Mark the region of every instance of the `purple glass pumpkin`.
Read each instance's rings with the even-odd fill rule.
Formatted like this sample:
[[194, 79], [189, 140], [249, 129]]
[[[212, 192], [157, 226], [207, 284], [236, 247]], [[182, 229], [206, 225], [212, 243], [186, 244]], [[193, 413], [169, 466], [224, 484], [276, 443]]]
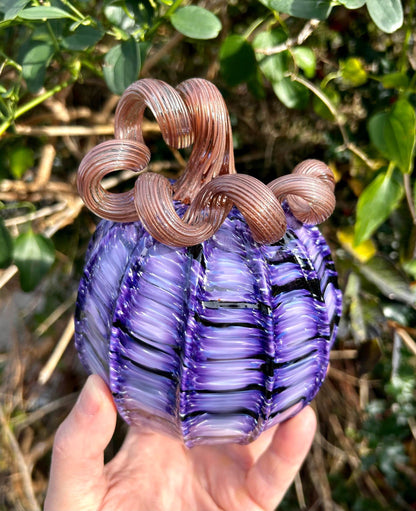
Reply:
[[[333, 174], [324, 163], [309, 159], [295, 168], [291, 176], [283, 176], [266, 185], [251, 176], [238, 175], [234, 168], [230, 122], [222, 97], [211, 83], [193, 78], [174, 89], [160, 81], [146, 79], [129, 86], [116, 109], [116, 140], [103, 142], [86, 155], [79, 169], [78, 188], [87, 205], [106, 220], [100, 223], [91, 242], [77, 300], [75, 338], [80, 357], [88, 371], [99, 374], [110, 387], [120, 414], [129, 424], [164, 432], [183, 440], [188, 447], [204, 443], [251, 442], [266, 429], [296, 414], [314, 398], [324, 380], [341, 310], [341, 296], [330, 251], [317, 227], [302, 224], [318, 223], [328, 217], [335, 205]], [[174, 185], [156, 173], [143, 173], [151, 155], [143, 140], [140, 124], [145, 106], [151, 108], [168, 144], [179, 148], [194, 141], [194, 148], [184, 174]], [[120, 194], [108, 193], [99, 182], [104, 175], [120, 168], [139, 172], [134, 190]]]
[[77, 301], [76, 320], [76, 345], [83, 363], [89, 371], [100, 374], [109, 385], [120, 413], [128, 423], [156, 428], [183, 439], [187, 446], [205, 443], [228, 442], [249, 443], [265, 429], [294, 415], [314, 398], [326, 375], [330, 348], [334, 340], [341, 309], [341, 295], [337, 286], [336, 275], [328, 246], [317, 228], [303, 226], [288, 213], [288, 229], [282, 240], [272, 245], [262, 245], [255, 243], [242, 216], [235, 207], [215, 235], [200, 245], [175, 249], [155, 241], [139, 223], [123, 223], [101, 222], [91, 243]]

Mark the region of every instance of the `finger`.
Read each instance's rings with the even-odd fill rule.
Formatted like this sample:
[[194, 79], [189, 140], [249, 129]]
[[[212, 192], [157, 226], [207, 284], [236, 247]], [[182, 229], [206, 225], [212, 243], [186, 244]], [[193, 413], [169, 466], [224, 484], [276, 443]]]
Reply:
[[246, 482], [248, 491], [252, 499], [264, 509], [273, 510], [279, 504], [301, 466], [310, 448], [316, 429], [316, 417], [311, 407], [307, 407], [296, 416], [280, 425], [275, 434], [269, 447], [248, 472]]
[[104, 450], [111, 438], [115, 428], [116, 420], [116, 412], [111, 394], [103, 380], [98, 375], [92, 375], [88, 379], [73, 409], [58, 429], [55, 437], [52, 458], [50, 479], [44, 511], [80, 511], [95, 510], [102, 499], [105, 491], [104, 462]]

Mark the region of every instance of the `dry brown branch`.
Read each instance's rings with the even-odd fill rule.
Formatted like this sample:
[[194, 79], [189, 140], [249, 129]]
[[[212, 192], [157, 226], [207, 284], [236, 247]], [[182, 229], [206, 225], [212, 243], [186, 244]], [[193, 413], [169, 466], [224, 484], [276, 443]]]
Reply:
[[322, 505], [323, 511], [334, 511], [334, 503], [332, 499], [330, 484], [329, 483], [325, 466], [325, 462], [321, 447], [318, 442], [314, 442], [311, 452], [307, 459], [307, 466], [310, 477], [316, 491], [320, 498]]
[[369, 389], [368, 378], [365, 374], [360, 378], [359, 391], [359, 396], [360, 408], [361, 410], [365, 410], [368, 404], [369, 400]]
[[72, 315], [66, 326], [55, 348], [47, 362], [41, 370], [39, 374], [38, 381], [42, 386], [49, 380], [53, 373], [53, 372], [67, 347], [74, 334], [74, 320]]
[[54, 146], [50, 143], [43, 145], [42, 149], [40, 161], [36, 175], [36, 177], [33, 183], [33, 187], [38, 189], [44, 186], [49, 180], [51, 175], [54, 159], [56, 155], [56, 151]]
[[345, 434], [340, 422], [338, 418], [335, 414], [329, 414], [328, 421], [333, 431], [335, 436], [338, 440], [343, 450], [348, 457], [348, 461], [352, 469], [356, 469], [361, 465], [361, 461], [359, 457], [356, 452], [355, 447], [352, 442]]
[[0, 290], [17, 274], [18, 270], [17, 266], [15, 265], [11, 265], [6, 269], [2, 271], [0, 271]]
[[62, 138], [65, 145], [70, 154], [72, 154], [77, 161], [81, 161], [84, 155], [80, 148], [76, 138], [66, 135], [65, 134]]
[[140, 76], [143, 77], [147, 76], [151, 68], [155, 66], [163, 57], [169, 54], [174, 47], [182, 41], [184, 36], [178, 32], [170, 39], [170, 40], [153, 54], [148, 57], [145, 62], [141, 70]]
[[42, 441], [38, 441], [30, 451], [27, 456], [28, 460], [28, 469], [32, 472], [35, 465], [37, 461], [47, 454], [52, 448], [54, 439], [54, 435], [50, 435], [47, 439]]
[[18, 442], [12, 431], [4, 413], [2, 406], [0, 406], [0, 421], [5, 439], [5, 440], [9, 447], [14, 461], [19, 472], [19, 476], [21, 480], [24, 495], [28, 505], [28, 511], [42, 511], [36, 499], [32, 483], [31, 473], [21, 450]]
[[413, 437], [416, 442], [416, 421], [413, 417], [409, 417], [408, 419], [408, 423]]
[[113, 124], [105, 124], [107, 125], [84, 126], [71, 125], [49, 126], [40, 126], [16, 125], [16, 131], [19, 135], [34, 136], [38, 136], [59, 137], [68, 135], [69, 136], [75, 136], [112, 135], [114, 132], [114, 128]]
[[62, 101], [55, 95], [45, 101], [44, 104], [47, 108], [49, 108], [53, 115], [54, 120], [66, 123], [70, 122], [70, 116], [67, 108], [65, 102]]
[[401, 338], [407, 347], [411, 352], [414, 355], [416, 355], [416, 343], [406, 330], [403, 328], [398, 327], [395, 329], [397, 333]]
[[303, 488], [301, 477], [299, 472], [297, 474], [294, 481], [296, 494], [299, 507], [300, 511], [303, 511], [307, 509], [306, 507], [306, 503]]
[[27, 214], [11, 218], [4, 221], [4, 224], [8, 227], [20, 225], [35, 220], [49, 216], [60, 211], [64, 210], [67, 206], [66, 202], [59, 202], [51, 206], [49, 206]]
[[348, 461], [352, 468], [356, 468], [357, 465], [356, 460], [351, 454], [346, 452], [342, 449], [335, 445], [329, 442], [324, 436], [319, 433], [316, 437], [316, 441], [321, 445], [321, 447], [333, 457], [335, 463], [332, 463], [331, 466], [330, 473], [339, 473], [343, 465]]
[[[33, 111], [32, 115], [25, 120], [25, 125], [30, 125], [35, 126], [44, 123], [53, 124], [55, 121], [55, 117], [53, 113], [48, 112], [44, 111], [40, 112]], [[69, 120], [72, 121], [80, 119], [90, 119], [94, 117], [94, 114], [90, 108], [83, 106], [79, 107], [73, 108], [68, 109], [69, 116]], [[7, 136], [7, 134], [4, 135]]]
[[[20, 135], [33, 136], [46, 136], [51, 137], [74, 136], [82, 136], [86, 137], [96, 135], [100, 136], [107, 135], [113, 135], [114, 131], [114, 126], [112, 122], [105, 124], [99, 124], [92, 126], [64, 125], [54, 126], [33, 126], [25, 124], [19, 124], [15, 126], [16, 133]], [[144, 133], [159, 133], [160, 129], [157, 123], [144, 120], [142, 127]]]
[[310, 37], [310, 36], [321, 21], [313, 19], [306, 23], [302, 29], [296, 37], [287, 39], [284, 43], [278, 45], [273, 47], [261, 49], [261, 48], [256, 49], [256, 53], [267, 55], [272, 55], [276, 54], [281, 53], [293, 47], [302, 45], [305, 40]]
[[74, 303], [76, 298], [76, 293], [73, 293], [50, 314], [43, 322], [39, 324], [34, 333], [38, 337], [44, 334]]
[[332, 350], [330, 353], [330, 359], [331, 361], [336, 360], [347, 360], [356, 359], [358, 354], [358, 350], [354, 349], [345, 349], [343, 350]]
[[68, 406], [74, 403], [78, 393], [73, 393], [62, 397], [45, 405], [30, 413], [24, 416], [18, 416], [10, 420], [10, 424], [16, 431], [20, 431], [25, 428], [44, 418], [47, 415], [57, 410]]
[[98, 112], [91, 113], [91, 119], [94, 124], [105, 124], [109, 123], [113, 112], [119, 100], [119, 96], [112, 94], [106, 101], [102, 109]]
[[343, 382], [347, 382], [353, 385], [358, 386], [359, 386], [360, 382], [360, 379], [356, 377], [346, 373], [345, 371], [342, 371], [331, 366], [329, 369], [328, 374], [329, 377], [337, 380]]

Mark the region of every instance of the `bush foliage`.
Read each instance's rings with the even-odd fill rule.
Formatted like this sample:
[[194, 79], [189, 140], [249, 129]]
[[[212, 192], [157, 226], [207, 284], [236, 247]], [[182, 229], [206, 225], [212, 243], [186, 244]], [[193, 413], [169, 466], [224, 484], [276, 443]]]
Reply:
[[[35, 408], [60, 395], [47, 393], [44, 381], [64, 382], [68, 391], [77, 389], [83, 377], [71, 346], [55, 371], [30, 388], [68, 321], [85, 250], [96, 219], [83, 209], [75, 190], [75, 171], [84, 153], [112, 132], [112, 116], [118, 95], [137, 78], [151, 76], [175, 84], [194, 76], [209, 78], [221, 89], [231, 114], [238, 170], [270, 181], [307, 157], [317, 157], [329, 163], [337, 179], [337, 209], [323, 229], [333, 249], [345, 294], [343, 322], [328, 379], [315, 404], [320, 420], [320, 431], [300, 479], [281, 509], [415, 510], [416, 464], [415, 328], [416, 228], [416, 181], [414, 174], [416, 123], [416, 94], [415, 0], [246, 0], [239, 2], [164, 0], [0, 0], [1, 79], [0, 96], [0, 285], [12, 295], [20, 292], [13, 279], [18, 273], [22, 291], [31, 292], [35, 304], [25, 318], [26, 334], [17, 343], [33, 343], [24, 358], [20, 398], [3, 403], [5, 420], [21, 442], [28, 435], [26, 422]], [[30, 465], [35, 483], [32, 496], [5, 482], [4, 508], [35, 498], [41, 501], [47, 475], [47, 449]], [[184, 156], [163, 146], [149, 121], [147, 132], [153, 155], [152, 168], [174, 177]], [[59, 417], [49, 417], [43, 425], [29, 423], [35, 437], [45, 442], [55, 430]], [[6, 379], [16, 363], [0, 366], [3, 394], [12, 391]], [[6, 354], [4, 361], [15, 360], [6, 338], [0, 345]], [[121, 189], [130, 177], [121, 175], [114, 180]], [[63, 304], [68, 304], [53, 321], [49, 319]], [[39, 445], [31, 438], [29, 452]]]

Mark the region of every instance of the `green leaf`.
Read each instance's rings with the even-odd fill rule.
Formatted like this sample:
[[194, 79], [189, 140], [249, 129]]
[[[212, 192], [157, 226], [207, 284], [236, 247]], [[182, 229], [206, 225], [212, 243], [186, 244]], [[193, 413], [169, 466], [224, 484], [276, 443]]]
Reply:
[[220, 20], [211, 12], [201, 7], [191, 5], [179, 9], [174, 12], [171, 17], [170, 20], [175, 29], [184, 35], [194, 39], [207, 40], [217, 37], [222, 27]]
[[20, 276], [20, 282], [22, 290], [27, 292], [31, 291], [36, 287], [51, 267], [55, 259], [55, 250], [51, 240], [40, 234], [35, 234], [32, 230], [19, 235], [15, 241], [14, 248], [14, 260], [19, 270]]
[[140, 45], [132, 38], [129, 39], [113, 47], [107, 54], [104, 59], [103, 72], [105, 80], [110, 90], [116, 94], [121, 95], [130, 84], [137, 80], [141, 67], [141, 62]]
[[316, 68], [316, 58], [314, 53], [312, 49], [308, 47], [302, 46], [292, 48], [292, 52], [296, 65], [303, 70], [307, 78], [312, 78], [315, 76]]
[[288, 108], [299, 109], [303, 109], [307, 106], [309, 99], [309, 91], [306, 87], [299, 83], [291, 80], [290, 78], [284, 78], [278, 82], [272, 84], [274, 92], [282, 103]]
[[382, 172], [370, 183], [360, 195], [357, 206], [357, 221], [355, 227], [355, 231], [354, 244], [357, 245], [369, 239], [373, 233], [390, 215], [392, 211], [396, 208], [403, 196], [403, 187], [396, 179], [393, 172]]
[[402, 88], [406, 89], [409, 85], [409, 80], [408, 76], [404, 73], [398, 72], [387, 74], [382, 77], [381, 80], [383, 87], [388, 88], [395, 88], [399, 89]]
[[413, 163], [416, 135], [416, 118], [414, 109], [410, 103], [404, 99], [396, 102], [391, 111], [376, 114], [370, 118], [369, 125], [369, 133], [372, 142], [385, 157], [396, 164], [403, 173], [410, 173], [413, 168]]
[[[289, 52], [285, 51], [271, 55], [265, 55], [256, 51], [256, 56], [260, 69], [269, 81], [273, 83], [284, 78], [284, 76], [288, 69], [288, 60]], [[280, 28], [269, 31], [260, 32], [255, 38], [253, 42], [253, 47], [255, 50], [272, 48], [284, 42], [287, 38], [287, 34]]]
[[243, 82], [247, 82], [255, 76], [257, 69], [256, 57], [252, 45], [247, 42], [245, 38], [239, 35], [231, 35], [226, 38], [221, 46], [219, 56], [221, 73], [224, 79], [230, 86], [234, 86]]
[[379, 256], [376, 256], [367, 263], [359, 266], [359, 271], [367, 280], [376, 285], [383, 295], [392, 300], [397, 300], [405, 303], [415, 308], [416, 300], [416, 295], [411, 289], [408, 281], [402, 273], [389, 261]]
[[125, 11], [122, 6], [114, 5], [108, 5], [104, 7], [104, 12], [105, 16], [109, 22], [119, 28], [128, 33], [131, 33], [137, 26], [134, 17], [130, 16], [128, 12]]
[[265, 99], [266, 96], [264, 87], [262, 73], [261, 75], [260, 69], [258, 69], [256, 75], [255, 75], [247, 82], [248, 88], [248, 89], [255, 98], [260, 99]]
[[25, 147], [20, 146], [12, 149], [9, 153], [9, 162], [11, 174], [17, 179], [21, 179], [27, 170], [34, 165], [34, 154], [32, 149]]
[[349, 57], [346, 61], [340, 61], [340, 67], [341, 77], [343, 81], [346, 85], [353, 86], [358, 86], [362, 85], [367, 82], [368, 76], [361, 59], [353, 57]]
[[26, 20], [34, 20], [53, 19], [57, 19], [66, 18], [75, 19], [71, 14], [64, 10], [56, 7], [30, 7], [19, 12], [19, 17]]
[[403, 10], [401, 0], [367, 0], [367, 8], [370, 15], [375, 24], [384, 32], [391, 33], [401, 27], [403, 23]]
[[149, 24], [153, 16], [153, 8], [149, 0], [142, 0], [139, 2], [136, 0], [111, 0], [111, 6], [121, 7], [126, 15], [130, 18], [135, 21], [136, 24], [141, 26], [145, 24]]
[[46, 70], [51, 60], [54, 53], [54, 48], [51, 43], [43, 41], [38, 41], [30, 40], [22, 45], [19, 51], [19, 60], [22, 65], [22, 73], [23, 77], [26, 81], [29, 92], [36, 93], [44, 84]]
[[62, 40], [62, 46], [68, 50], [77, 51], [82, 51], [92, 47], [104, 36], [104, 32], [90, 26], [86, 26], [80, 25], [75, 31], [75, 32]]
[[8, 229], [7, 229], [2, 218], [0, 218], [0, 268], [7, 268], [11, 264], [13, 257], [13, 240]]
[[311, 19], [316, 19], [323, 20], [328, 17], [332, 9], [332, 0], [259, 0], [270, 9], [280, 12], [286, 13], [296, 17]]
[[416, 279], [416, 259], [412, 259], [412, 260], [404, 262], [403, 265], [404, 270], [414, 279]]
[[356, 9], [361, 7], [365, 5], [366, 1], [367, 0], [340, 0], [341, 4], [342, 4], [349, 9]]
[[5, 3], [4, 10], [4, 21], [9, 20], [15, 19], [20, 12], [24, 9], [29, 2], [31, 0], [9, 0]]

